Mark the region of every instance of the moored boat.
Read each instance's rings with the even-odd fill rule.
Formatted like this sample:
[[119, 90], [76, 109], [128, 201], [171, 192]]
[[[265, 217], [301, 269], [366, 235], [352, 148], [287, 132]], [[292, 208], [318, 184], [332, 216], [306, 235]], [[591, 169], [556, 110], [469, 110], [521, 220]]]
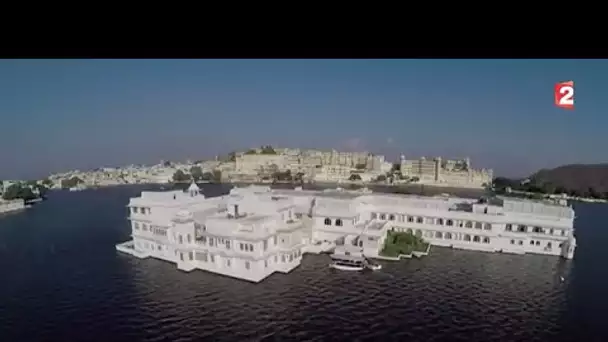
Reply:
[[366, 265], [366, 260], [359, 248], [353, 247], [342, 246], [338, 246], [330, 256], [333, 262], [329, 266], [335, 269], [347, 271], [361, 271], [365, 269]]

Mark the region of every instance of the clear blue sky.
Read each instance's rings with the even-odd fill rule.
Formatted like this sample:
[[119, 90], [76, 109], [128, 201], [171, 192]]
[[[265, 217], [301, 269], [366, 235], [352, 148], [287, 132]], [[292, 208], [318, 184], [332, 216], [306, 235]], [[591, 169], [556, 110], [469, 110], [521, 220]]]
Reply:
[[[493, 167], [498, 174], [515, 176], [527, 174], [539, 168], [571, 163], [591, 163], [608, 162], [608, 115], [606, 108], [608, 89], [608, 61], [604, 60], [0, 60], [0, 179], [42, 177], [49, 172], [171, 160], [199, 159], [263, 144], [282, 146], [369, 150], [395, 158], [402, 153], [407, 157], [430, 156], [458, 157], [471, 156], [474, 167]], [[565, 80], [575, 80], [576, 106], [575, 111], [561, 110], [553, 106], [553, 84]]]

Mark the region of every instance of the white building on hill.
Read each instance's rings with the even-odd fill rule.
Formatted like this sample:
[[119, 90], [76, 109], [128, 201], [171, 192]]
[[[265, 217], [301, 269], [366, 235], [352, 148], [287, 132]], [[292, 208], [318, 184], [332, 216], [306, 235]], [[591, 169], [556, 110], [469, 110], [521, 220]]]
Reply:
[[576, 245], [573, 226], [574, 210], [564, 203], [558, 204], [525, 200], [497, 198], [486, 201], [459, 198], [427, 197], [357, 192], [338, 190], [325, 191], [279, 190], [256, 186], [232, 189], [229, 195], [207, 199], [193, 183], [187, 191], [142, 192], [141, 197], [132, 198], [129, 204], [133, 240], [116, 246], [118, 250], [140, 257], [153, 257], [176, 263], [178, 268], [187, 271], [199, 269], [256, 282], [260, 281], [275, 272], [287, 273], [299, 265], [304, 251], [317, 241], [330, 241], [338, 244], [357, 245], [369, 257], [378, 256], [389, 230], [410, 232], [419, 236], [433, 245], [490, 252], [545, 254], [573, 258]]

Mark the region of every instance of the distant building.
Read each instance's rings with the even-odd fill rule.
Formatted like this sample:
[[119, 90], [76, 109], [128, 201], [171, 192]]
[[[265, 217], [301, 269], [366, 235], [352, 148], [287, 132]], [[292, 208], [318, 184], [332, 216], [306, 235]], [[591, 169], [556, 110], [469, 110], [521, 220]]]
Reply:
[[403, 176], [419, 178], [422, 183], [426, 182], [436, 184], [454, 185], [472, 187], [481, 187], [485, 184], [491, 184], [493, 177], [493, 171], [484, 169], [476, 170], [472, 168], [470, 159], [466, 158], [461, 160], [444, 160], [440, 157], [429, 159], [423, 157], [413, 160], [407, 160], [402, 155], [400, 169]]

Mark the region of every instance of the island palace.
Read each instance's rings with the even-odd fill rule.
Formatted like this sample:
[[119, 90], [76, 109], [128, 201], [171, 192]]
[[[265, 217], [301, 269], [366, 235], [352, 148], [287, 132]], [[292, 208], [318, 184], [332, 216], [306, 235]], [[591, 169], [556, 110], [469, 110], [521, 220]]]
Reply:
[[300, 264], [303, 253], [310, 252], [321, 243], [359, 247], [366, 257], [378, 257], [389, 230], [408, 232], [420, 236], [432, 245], [488, 252], [553, 255], [572, 260], [576, 247], [573, 224], [575, 211], [565, 201], [547, 202], [507, 198], [473, 199], [373, 193], [369, 191], [348, 191], [340, 189], [317, 191], [301, 190], [281, 190], [258, 186], [232, 189], [228, 195], [206, 198], [194, 182], [186, 191], [142, 192], [140, 197], [132, 198], [129, 203], [132, 239], [116, 246], [117, 250], [142, 258], [152, 257], [175, 263], [178, 269], [186, 271], [198, 269], [255, 282], [259, 282], [275, 272], [288, 273]]

